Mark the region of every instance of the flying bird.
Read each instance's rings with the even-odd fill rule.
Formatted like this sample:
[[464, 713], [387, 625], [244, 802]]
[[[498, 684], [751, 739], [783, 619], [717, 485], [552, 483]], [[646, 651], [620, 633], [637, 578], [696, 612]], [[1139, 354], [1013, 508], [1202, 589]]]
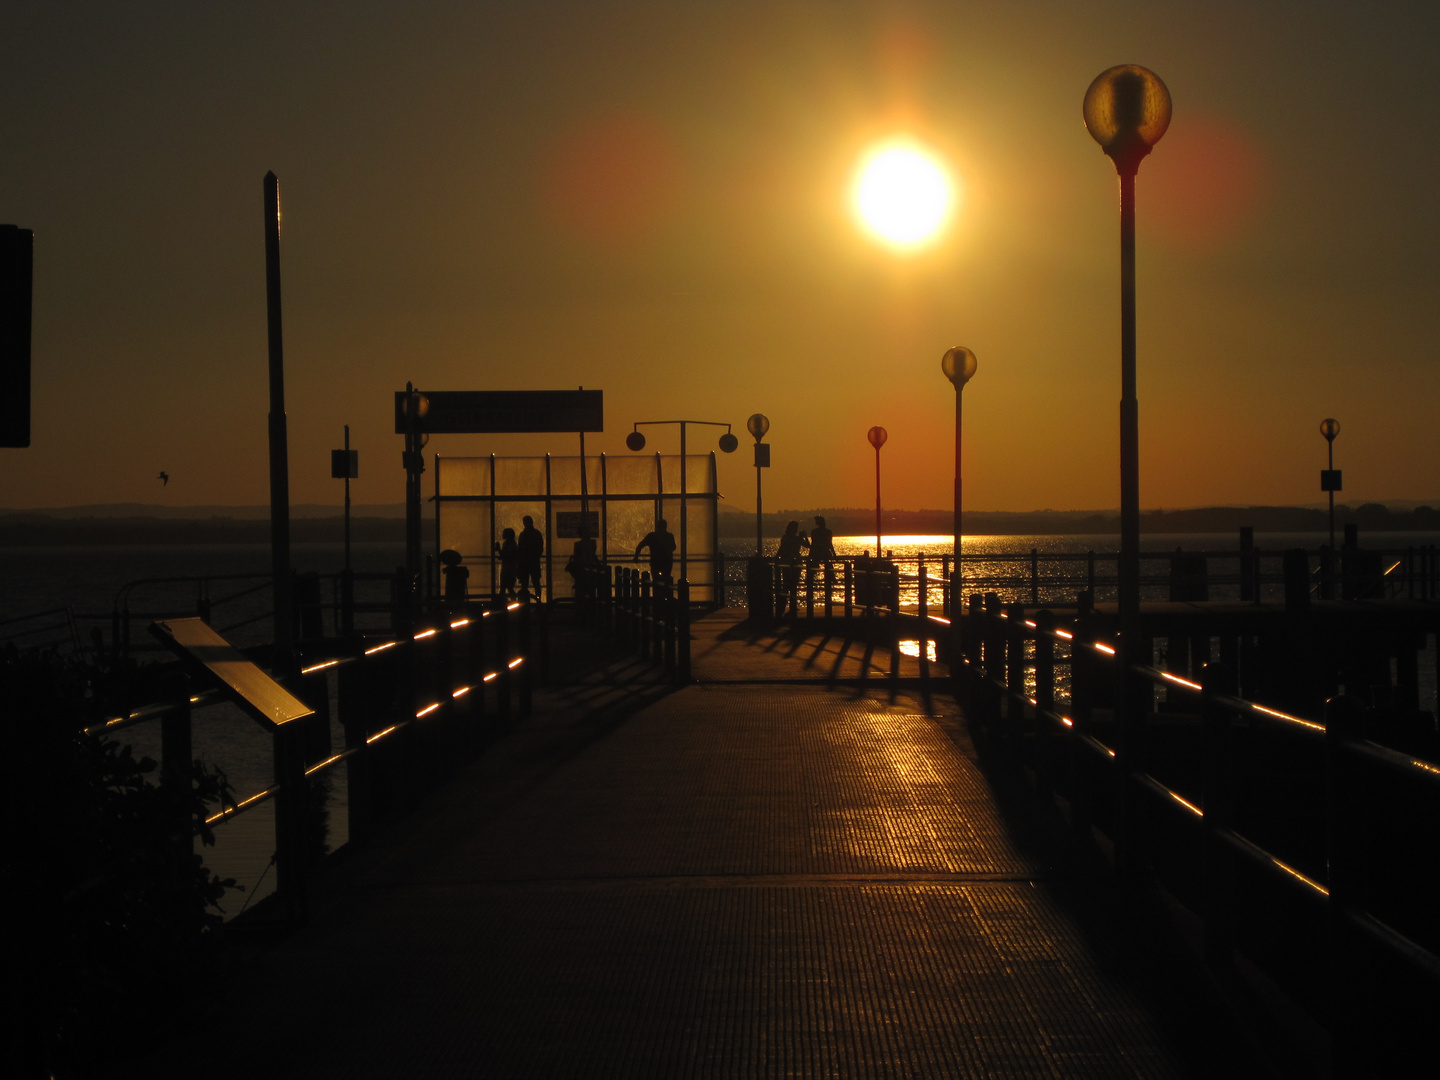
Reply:
[[168, 485], [169, 478], [168, 473], [162, 470], [156, 477], [162, 481], [162, 486]]

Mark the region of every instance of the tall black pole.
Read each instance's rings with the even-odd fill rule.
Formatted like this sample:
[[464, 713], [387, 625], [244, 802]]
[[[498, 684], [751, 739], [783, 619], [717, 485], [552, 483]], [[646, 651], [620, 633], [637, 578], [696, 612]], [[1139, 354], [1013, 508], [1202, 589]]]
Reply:
[[881, 519], [881, 492], [880, 469], [880, 446], [876, 445], [875, 450], [875, 468], [876, 514], [875, 518], [877, 542], [876, 559], [883, 557], [883, 551], [881, 545], [882, 526]]
[[352, 570], [351, 547], [351, 505], [350, 472], [349, 465], [350, 431], [348, 423], [344, 428], [344, 443], [346, 470], [344, 482], [344, 569], [348, 575]]
[[763, 556], [762, 500], [762, 469], [757, 450], [756, 463], [756, 557]]
[[287, 421], [285, 412], [279, 233], [280, 213], [278, 179], [273, 172], [267, 172], [264, 181], [264, 217], [266, 268], [270, 404], [268, 420], [271, 505], [271, 528], [273, 595], [273, 636], [279, 663], [288, 666], [293, 643], [289, 510]]
[[[1121, 194], [1121, 308], [1122, 392], [1120, 406], [1121, 542], [1119, 573], [1119, 611], [1121, 636], [1127, 644], [1136, 644], [1139, 635], [1140, 541], [1138, 440], [1138, 409], [1136, 375], [1135, 170], [1122, 170], [1120, 174]], [[1131, 663], [1138, 658], [1132, 653]]]
[[1332, 554], [1335, 550], [1334, 505], [1333, 462], [1333, 438], [1327, 438], [1328, 460], [1328, 468], [1331, 475], [1331, 480], [1329, 484], [1329, 543]]
[[954, 459], [953, 522], [953, 564], [951, 578], [951, 617], [957, 626], [961, 608], [961, 592], [962, 578], [961, 561], [962, 539], [962, 405], [963, 383], [955, 386], [955, 436]]
[[688, 546], [687, 469], [687, 421], [682, 420], [679, 424], [680, 428], [680, 537], [679, 541], [681, 578], [688, 581]]

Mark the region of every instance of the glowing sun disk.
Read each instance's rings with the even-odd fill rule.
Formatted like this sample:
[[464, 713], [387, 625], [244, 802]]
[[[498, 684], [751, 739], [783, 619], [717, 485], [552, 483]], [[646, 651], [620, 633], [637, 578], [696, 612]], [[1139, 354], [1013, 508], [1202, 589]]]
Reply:
[[914, 248], [937, 236], [948, 219], [953, 197], [951, 182], [939, 162], [923, 150], [913, 146], [892, 144], [869, 154], [861, 164], [854, 193], [855, 208], [864, 226], [879, 238], [897, 247]]

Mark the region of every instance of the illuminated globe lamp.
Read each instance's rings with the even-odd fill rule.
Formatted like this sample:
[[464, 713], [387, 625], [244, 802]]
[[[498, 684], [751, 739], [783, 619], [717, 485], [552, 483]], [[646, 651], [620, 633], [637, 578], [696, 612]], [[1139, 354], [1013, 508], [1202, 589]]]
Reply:
[[756, 413], [750, 416], [746, 422], [747, 429], [757, 442], [761, 441], [770, 428], [770, 422], [764, 414]]
[[953, 563], [950, 594], [950, 615], [957, 625], [961, 610], [961, 586], [963, 578], [961, 567], [962, 531], [962, 390], [977, 372], [978, 362], [974, 352], [964, 346], [955, 346], [943, 353], [941, 364], [942, 372], [955, 388], [955, 395], [953, 522]]
[[1114, 163], [1119, 174], [1134, 176], [1141, 162], [1167, 130], [1171, 117], [1171, 99], [1165, 84], [1153, 72], [1137, 65], [1126, 64], [1112, 67], [1095, 78], [1084, 96], [1083, 117], [1088, 131]]
[[1158, 76], [1141, 66], [1128, 64], [1112, 67], [1096, 77], [1085, 93], [1082, 110], [1086, 128], [1114, 164], [1121, 181], [1121, 264], [1122, 380], [1120, 440], [1121, 462], [1121, 546], [1119, 592], [1121, 634], [1135, 641], [1139, 630], [1139, 524], [1138, 405], [1136, 396], [1135, 277], [1135, 233], [1134, 180], [1140, 164], [1168, 129], [1172, 113], [1170, 93]]
[[875, 518], [877, 543], [876, 558], [883, 558], [882, 534], [880, 457], [880, 451], [888, 438], [888, 432], [884, 427], [876, 425], [867, 430], [867, 439], [875, 451], [875, 477], [876, 507]]

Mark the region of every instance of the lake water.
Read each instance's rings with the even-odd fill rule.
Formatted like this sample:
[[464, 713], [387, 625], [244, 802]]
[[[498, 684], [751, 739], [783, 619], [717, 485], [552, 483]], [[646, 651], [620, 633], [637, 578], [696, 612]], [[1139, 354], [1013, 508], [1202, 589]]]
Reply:
[[[153, 618], [193, 615], [203, 599], [212, 606], [212, 624], [237, 645], [262, 644], [270, 637], [269, 547], [264, 545], [0, 548], [0, 640], [27, 630], [20, 643], [61, 640], [68, 648], [89, 642], [92, 628], [111, 641], [113, 612], [129, 606], [134, 646], [151, 646], [144, 628]], [[1075, 590], [1085, 585], [1091, 551], [1096, 561], [1097, 600], [1111, 599], [1118, 536], [1081, 536], [966, 536], [964, 545], [966, 585], [998, 589], [1009, 599], [1029, 601], [1032, 550], [1041, 581], [1041, 602], [1073, 601]], [[273, 778], [270, 737], [232, 705], [198, 709], [193, 725], [196, 756], [225, 770], [239, 795], [268, 788]], [[273, 804], [266, 804], [217, 828], [218, 846], [206, 852], [207, 863], [216, 873], [237, 878], [250, 891], [226, 902], [229, 914], [273, 888]], [[1165, 596], [1167, 557], [1178, 546], [1189, 552], [1234, 553], [1239, 545], [1234, 533], [1147, 536], [1142, 548], [1156, 557], [1145, 565], [1153, 598]], [[925, 555], [928, 575], [938, 579], [941, 556], [951, 554], [949, 536], [888, 536], [883, 541], [908, 577], [915, 573], [914, 559]], [[354, 544], [353, 565], [358, 574], [388, 575], [405, 560], [403, 543]], [[294, 545], [291, 563], [299, 570], [335, 574], [344, 566], [342, 545]], [[722, 539], [729, 602], [742, 603], [745, 559], [754, 552], [754, 541]], [[1255, 545], [1265, 554], [1267, 571], [1278, 571], [1278, 557], [1288, 547], [1318, 548], [1328, 537], [1318, 534], [1259, 534]], [[1440, 534], [1399, 533], [1362, 535], [1362, 546], [1402, 554], [1407, 549], [1440, 542]], [[345, 842], [346, 793], [343, 768], [331, 771], [331, 847]], [[1234, 560], [1211, 558], [1212, 599], [1237, 592]], [[139, 752], [159, 757], [159, 725], [143, 725], [123, 733]], [[873, 536], [835, 537], [838, 555], [852, 557], [875, 547]], [[359, 582], [357, 599], [389, 600], [388, 581]], [[1432, 663], [1423, 664], [1424, 699], [1433, 703], [1435, 674]], [[69, 607], [75, 622], [63, 614], [17, 623], [18, 617]], [[332, 724], [332, 746], [343, 746], [343, 732]], [[940, 586], [932, 583], [929, 602], [938, 610]], [[916, 587], [912, 580], [906, 594], [913, 603]], [[385, 620], [376, 616], [370, 626], [381, 629]], [[771, 538], [766, 551], [773, 554], [778, 541]]]

